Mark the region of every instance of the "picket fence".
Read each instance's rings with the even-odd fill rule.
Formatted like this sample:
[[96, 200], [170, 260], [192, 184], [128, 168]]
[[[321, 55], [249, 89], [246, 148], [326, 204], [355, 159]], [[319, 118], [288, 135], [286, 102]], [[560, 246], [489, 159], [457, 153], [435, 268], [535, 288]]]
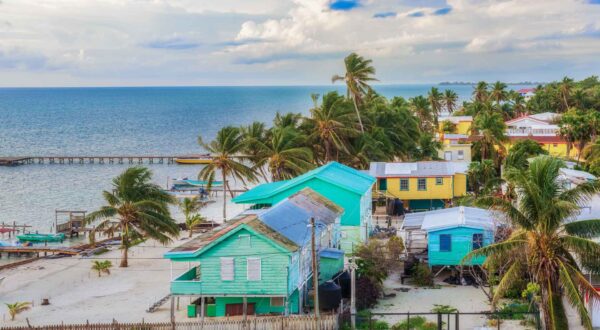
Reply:
[[190, 322], [178, 322], [172, 323], [168, 322], [158, 323], [106, 323], [66, 324], [21, 326], [15, 327], [0, 327], [0, 330], [23, 330], [34, 329], [57, 330], [239, 330], [282, 330], [287, 329], [310, 330], [334, 330], [338, 329], [338, 314], [327, 314], [322, 316], [315, 322], [313, 315], [291, 316], [277, 316], [249, 317], [245, 320], [241, 318], [206, 318], [202, 321]]

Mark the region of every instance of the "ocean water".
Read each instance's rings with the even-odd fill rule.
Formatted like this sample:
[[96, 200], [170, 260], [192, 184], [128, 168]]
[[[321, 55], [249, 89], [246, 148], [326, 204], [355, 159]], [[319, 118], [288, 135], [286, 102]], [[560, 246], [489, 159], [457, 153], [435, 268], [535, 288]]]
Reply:
[[[202, 152], [196, 142], [199, 134], [209, 141], [221, 126], [239, 125], [258, 120], [270, 124], [275, 112], [298, 112], [306, 114], [312, 104], [310, 93], [323, 94], [332, 90], [345, 91], [342, 86], [323, 86], [275, 87], [179, 87], [125, 88], [0, 88], [0, 156], [53, 155], [185, 154]], [[0, 167], [0, 222], [32, 225], [34, 230], [49, 231], [54, 221], [54, 210], [59, 209], [91, 211], [102, 205], [101, 191], [110, 187], [110, 180], [129, 165], [105, 164], [63, 165], [35, 164], [15, 167]], [[156, 183], [166, 185], [168, 177], [196, 177], [200, 166], [162, 165], [150, 165]], [[399, 96], [410, 97], [426, 93], [433, 85], [377, 85], [376, 90], [387, 97]], [[464, 85], [437, 86], [441, 89], [453, 89], [463, 101], [471, 96], [472, 87]], [[510, 86], [516, 89], [521, 86]]]

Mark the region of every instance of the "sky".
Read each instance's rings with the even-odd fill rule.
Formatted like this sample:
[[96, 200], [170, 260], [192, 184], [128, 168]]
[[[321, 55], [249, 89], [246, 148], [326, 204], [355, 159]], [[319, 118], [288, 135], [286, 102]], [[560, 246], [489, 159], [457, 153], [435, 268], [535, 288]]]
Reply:
[[171, 86], [194, 85], [328, 85], [333, 74], [344, 74], [343, 58], [353, 51], [372, 60], [381, 84], [412, 83], [431, 83], [443, 81], [548, 81], [561, 79], [565, 75], [578, 79], [594, 74], [600, 75], [600, 0], [243, 0], [0, 0], [0, 86]]

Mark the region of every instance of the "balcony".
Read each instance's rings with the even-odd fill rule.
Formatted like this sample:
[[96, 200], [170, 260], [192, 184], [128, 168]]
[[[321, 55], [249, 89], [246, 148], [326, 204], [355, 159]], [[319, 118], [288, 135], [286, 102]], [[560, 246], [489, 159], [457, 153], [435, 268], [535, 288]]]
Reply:
[[506, 131], [508, 136], [558, 136], [558, 128], [511, 128]]
[[190, 269], [182, 274], [178, 277], [171, 281], [171, 294], [190, 294], [197, 293], [202, 291], [202, 282], [199, 275], [198, 266]]

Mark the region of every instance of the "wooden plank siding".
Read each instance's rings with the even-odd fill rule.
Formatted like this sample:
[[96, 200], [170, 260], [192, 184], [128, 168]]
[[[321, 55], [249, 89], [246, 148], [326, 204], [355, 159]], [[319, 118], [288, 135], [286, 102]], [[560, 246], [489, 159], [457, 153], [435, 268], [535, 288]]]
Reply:
[[[287, 267], [292, 253], [283, 253], [265, 238], [254, 234], [244, 229], [214, 246], [195, 259], [185, 260], [200, 265], [201, 277], [199, 281], [171, 281], [171, 292], [175, 294], [232, 295], [288, 295], [288, 271]], [[257, 281], [247, 281], [247, 257], [261, 257], [261, 279]], [[234, 257], [234, 279], [230, 281], [221, 280], [221, 257]]]
[[[430, 266], [447, 265], [461, 265], [462, 260], [468, 253], [472, 251], [473, 234], [483, 234], [483, 246], [490, 245], [493, 241], [493, 233], [490, 231], [484, 231], [483, 229], [479, 229], [464, 227], [455, 227], [457, 228], [452, 228], [428, 232], [428, 262]], [[444, 234], [451, 235], [451, 250], [446, 252], [440, 250], [440, 235]], [[469, 264], [481, 265], [485, 261], [485, 257], [476, 257]]]

